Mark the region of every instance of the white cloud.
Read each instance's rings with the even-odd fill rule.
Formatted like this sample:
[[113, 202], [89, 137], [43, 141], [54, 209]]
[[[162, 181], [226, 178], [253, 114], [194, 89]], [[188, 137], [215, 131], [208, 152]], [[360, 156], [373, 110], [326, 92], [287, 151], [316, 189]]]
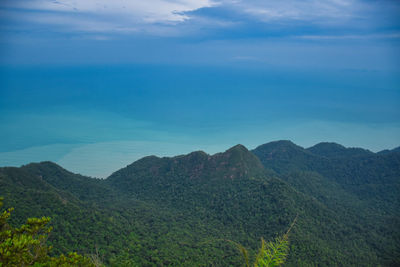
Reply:
[[[72, 0], [17, 0], [15, 1], [7, 1], [0, 3], [0, 7], [16, 9], [19, 14], [18, 18], [24, 19], [30, 21], [58, 27], [64, 26], [73, 31], [102, 32], [133, 32], [141, 30], [145, 25], [152, 24], [159, 24], [174, 25], [190, 18], [186, 13], [201, 8], [214, 6], [216, 4], [211, 0], [148, 0], [144, 1], [140, 0], [86, 0], [82, 1]], [[35, 12], [26, 12], [28, 11], [37, 11]]]
[[192, 11], [200, 8], [213, 6], [215, 4], [210, 0], [174, 0], [170, 1], [160, 0], [149, 0], [145, 1], [139, 0], [115, 0], [111, 1], [107, 0], [86, 0], [82, 1], [72, 0], [36, 0], [24, 1], [18, 0], [13, 2], [8, 1], [5, 5], [10, 7], [36, 10], [66, 12], [84, 13], [88, 14], [120, 16], [129, 17], [134, 20], [141, 20], [147, 22], [179, 22], [189, 18], [182, 12]]
[[67, 29], [71, 31], [88, 32], [96, 33], [97, 32], [105, 32], [126, 33], [130, 33], [139, 31], [139, 28], [137, 26], [130, 24], [125, 24], [119, 23], [115, 21], [105, 20], [100, 18], [94, 17], [89, 17], [81, 16], [77, 17], [72, 14], [68, 13], [62, 15], [58, 14], [49, 13], [44, 15], [38, 16], [35, 14], [24, 14], [24, 18], [30, 22], [42, 24], [46, 25], [50, 25], [53, 27], [57, 27], [60, 29]]
[[[385, 14], [394, 9], [398, 10], [399, 5], [389, 1], [383, 1], [379, 3], [356, 0], [287, 0], [283, 1], [259, 0], [111, 0], [4, 0], [0, 5], [9, 12], [19, 13], [13, 17], [19, 20], [25, 20], [47, 26], [53, 30], [76, 32], [133, 33], [143, 32], [158, 35], [175, 35], [192, 33], [204, 29], [234, 27], [238, 24], [254, 21], [272, 25], [289, 23], [294, 27], [298, 23], [305, 23], [311, 25], [338, 25], [356, 27], [355, 21], [359, 19], [364, 26], [376, 26], [376, 21], [371, 20], [371, 14]], [[220, 7], [216, 12], [207, 13], [207, 11], [199, 13], [193, 12], [201, 8]], [[219, 17], [217, 12], [224, 10]]]
[[235, 6], [240, 10], [253, 16], [259, 20], [266, 22], [277, 20], [293, 20], [308, 21], [317, 19], [321, 21], [331, 20], [329, 19], [348, 18], [355, 15], [356, 7], [359, 8], [363, 6], [360, 1], [354, 0], [328, 0], [324, 1], [314, 0], [305, 0], [301, 1], [297, 0], [275, 1], [246, 1], [234, 1], [232, 6]]
[[[308, 19], [318, 17], [328, 18], [349, 16], [355, 6], [361, 4], [356, 0], [329, 0], [325, 1], [309, 0], [300, 1], [298, 0], [276, 1], [242, 0], [167, 0], [115, 0], [111, 1], [107, 0], [17, 0], [13, 1], [5, 1], [0, 3], [0, 7], [6, 7], [27, 10], [31, 10], [51, 12], [57, 12], [56, 14], [60, 20], [57, 20], [45, 13], [35, 15], [42, 17], [42, 21], [52, 22], [65, 21], [62, 17], [67, 14], [81, 14], [89, 17], [97, 23], [102, 19], [106, 18], [106, 21], [112, 20], [130, 25], [144, 23], [158, 23], [175, 24], [189, 19], [187, 12], [193, 11], [202, 8], [220, 5], [238, 10], [238, 11], [253, 15], [260, 20], [265, 21], [280, 19]], [[68, 24], [75, 24], [78, 22], [88, 23], [75, 18], [75, 22], [69, 18]]]

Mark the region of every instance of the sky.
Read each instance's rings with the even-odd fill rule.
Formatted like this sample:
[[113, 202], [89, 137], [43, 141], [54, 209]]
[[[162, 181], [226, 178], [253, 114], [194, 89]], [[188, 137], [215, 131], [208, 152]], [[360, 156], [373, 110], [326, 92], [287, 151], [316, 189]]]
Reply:
[[254, 0], [113, 0], [1, 0], [0, 5], [0, 166], [15, 166], [49, 159], [74, 172], [102, 178], [146, 155], [170, 156], [201, 150], [213, 154], [240, 143], [251, 149], [261, 144], [277, 140], [290, 140], [306, 148], [323, 141], [337, 142], [349, 147], [361, 147], [375, 151], [397, 147], [400, 143], [400, 2], [392, 0], [284, 0], [280, 1]]

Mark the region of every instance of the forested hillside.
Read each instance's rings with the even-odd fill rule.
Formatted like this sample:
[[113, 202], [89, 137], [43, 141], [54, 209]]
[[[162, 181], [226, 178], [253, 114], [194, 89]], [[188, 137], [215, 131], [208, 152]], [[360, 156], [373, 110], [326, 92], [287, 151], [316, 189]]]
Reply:
[[74, 250], [82, 254], [98, 253], [106, 265], [143, 266], [243, 266], [243, 259], [238, 250], [229, 240], [237, 242], [248, 248], [252, 257], [260, 244], [261, 237], [270, 240], [285, 233], [293, 219], [298, 216], [296, 223], [290, 234], [290, 253], [286, 266], [312, 265], [329, 266], [363, 266], [370, 265], [399, 266], [399, 236], [400, 154], [397, 150], [375, 153], [361, 149], [351, 149], [332, 143], [322, 143], [306, 150], [288, 141], [280, 141], [263, 145], [250, 152], [240, 144], [222, 153], [210, 155], [200, 151], [170, 158], [146, 157], [116, 172], [104, 180], [96, 179], [74, 174], [51, 162], [34, 163], [17, 168], [0, 168], [0, 195], [5, 198], [5, 207], [15, 207], [13, 223], [19, 224], [28, 217], [51, 216], [54, 230], [48, 241], [55, 246], [55, 253]]
[[356, 227], [362, 227], [369, 235], [368, 242], [377, 248], [379, 257], [385, 260], [385, 264], [395, 266], [399, 264], [400, 254], [400, 226], [400, 156], [399, 149], [387, 150], [377, 153], [359, 148], [346, 148], [336, 143], [321, 143], [307, 149], [298, 146], [289, 141], [278, 141], [262, 145], [253, 150], [254, 154], [258, 156], [265, 167], [274, 170], [282, 180], [286, 181], [298, 191], [315, 198], [328, 207], [341, 215], [341, 220], [347, 224], [354, 223]]

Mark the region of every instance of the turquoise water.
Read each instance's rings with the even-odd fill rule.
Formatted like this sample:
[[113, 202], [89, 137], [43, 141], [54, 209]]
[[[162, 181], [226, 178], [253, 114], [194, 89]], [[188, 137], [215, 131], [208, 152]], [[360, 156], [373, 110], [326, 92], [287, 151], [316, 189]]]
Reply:
[[333, 71], [227, 67], [202, 67], [147, 65], [126, 65], [124, 66], [16, 67], [1, 68], [0, 73], [0, 166], [20, 165], [33, 161], [52, 160], [73, 171], [94, 176], [103, 177], [141, 157], [152, 154], [161, 155], [174, 155], [200, 149], [210, 153], [222, 151], [239, 142], [251, 148], [263, 143], [279, 139], [290, 139], [302, 146], [310, 146], [321, 141], [334, 141], [349, 146], [361, 146], [375, 151], [400, 145], [400, 86], [399, 75], [390, 72], [337, 70]]

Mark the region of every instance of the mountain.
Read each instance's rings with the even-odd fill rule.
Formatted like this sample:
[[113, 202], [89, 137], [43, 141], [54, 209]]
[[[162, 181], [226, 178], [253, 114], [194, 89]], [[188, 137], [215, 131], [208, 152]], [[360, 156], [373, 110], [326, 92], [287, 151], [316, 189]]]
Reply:
[[[270, 169], [279, 174], [282, 179], [287, 181], [292, 174], [302, 172], [309, 172], [318, 174], [327, 186], [328, 183], [338, 188], [368, 204], [369, 207], [373, 207], [379, 212], [398, 213], [400, 205], [399, 197], [400, 193], [400, 153], [395, 152], [389, 153], [373, 153], [367, 150], [356, 148], [346, 148], [340, 145], [332, 143], [321, 143], [307, 149], [291, 144], [286, 141], [279, 141], [259, 146], [252, 151], [260, 160], [266, 169]], [[299, 179], [297, 178], [292, 182], [296, 182], [300, 186]], [[330, 192], [337, 192], [333, 188]], [[343, 152], [340, 157], [340, 151]]]
[[295, 144], [290, 141], [282, 140], [284, 141], [276, 141], [261, 145], [252, 151], [260, 160], [265, 167], [274, 171], [279, 174], [289, 172], [293, 169], [313, 169], [315, 164], [324, 164], [324, 162], [318, 162], [319, 157], [315, 155], [301, 147]]
[[5, 198], [4, 202], [7, 207], [15, 207], [12, 217], [11, 223], [18, 225], [24, 223], [27, 217], [51, 216], [51, 224], [54, 228], [49, 240], [54, 247], [55, 254], [73, 250], [86, 254], [95, 252], [96, 247], [99, 247], [106, 257], [112, 257], [111, 251], [101, 249], [119, 244], [126, 244], [124, 237], [129, 234], [125, 226], [130, 224], [125, 218], [117, 207], [110, 207], [106, 209], [99, 207], [103, 201], [102, 196], [107, 196], [101, 183], [97, 180], [70, 173], [56, 164], [49, 162], [45, 162], [37, 164], [30, 164], [19, 168], [9, 167], [0, 169], [0, 195]]
[[396, 147], [398, 148], [395, 148], [391, 150], [386, 149], [379, 152], [377, 153], [380, 154], [385, 154], [396, 153], [400, 153], [400, 147]]
[[[356, 215], [348, 215], [343, 223], [343, 214], [329, 208], [323, 203], [312, 196], [308, 196], [289, 185], [272, 172], [264, 169], [259, 159], [244, 147], [239, 145], [224, 152], [211, 156], [203, 152], [195, 152], [187, 155], [170, 158], [149, 157], [138, 161], [110, 176], [105, 182], [112, 187], [140, 200], [151, 203], [168, 210], [176, 210], [206, 228], [203, 232], [212, 232], [221, 239], [228, 233], [229, 240], [234, 236], [236, 241], [255, 247], [256, 243], [248, 242], [249, 237], [255, 241], [260, 237], [272, 238], [285, 230], [291, 219], [298, 213], [301, 219], [292, 237], [293, 247], [289, 263], [293, 265], [323, 262], [315, 259], [310, 261], [312, 254], [322, 254], [327, 262], [342, 262], [348, 265], [375, 260], [377, 256], [368, 246], [368, 230], [362, 225]], [[293, 157], [283, 158], [290, 162], [297, 158], [290, 153], [303, 153], [303, 149], [287, 141], [269, 144], [265, 147], [274, 149], [272, 156], [284, 152]], [[369, 254], [367, 261], [358, 256], [361, 251], [354, 251], [354, 238], [352, 234], [344, 235], [345, 232], [350, 233], [355, 229], [364, 233], [357, 236], [357, 246]], [[353, 251], [351, 259], [345, 255], [343, 247], [348, 251]], [[342, 249], [336, 245], [341, 243]], [[340, 212], [346, 212], [342, 208]]]
[[0, 168], [0, 195], [5, 197], [6, 206], [16, 207], [14, 223], [20, 223], [22, 219], [32, 216], [51, 216], [54, 232], [49, 241], [54, 245], [56, 252], [75, 251], [85, 254], [98, 250], [106, 264], [113, 266], [241, 266], [243, 261], [237, 249], [229, 240], [239, 243], [249, 248], [252, 256], [259, 245], [261, 237], [270, 240], [283, 234], [297, 215], [297, 221], [290, 235], [291, 251], [286, 266], [307, 266], [311, 265], [332, 266], [349, 266], [371, 265], [397, 266], [399, 257], [398, 204], [395, 199], [398, 187], [399, 162], [395, 152], [385, 156], [366, 151], [360, 155], [359, 150], [339, 156], [337, 151], [348, 151], [339, 145], [326, 143], [305, 149], [288, 141], [279, 141], [263, 145], [252, 151], [241, 145], [235, 146], [224, 152], [210, 155], [200, 151], [174, 157], [145, 157], [114, 173], [106, 179], [102, 180], [74, 174], [51, 162], [34, 163], [17, 168]]
[[[239, 180], [262, 177], [265, 171], [263, 166], [257, 157], [240, 144], [223, 153], [219, 153], [211, 156], [201, 151], [193, 152], [189, 154], [170, 158], [159, 158], [154, 156], [146, 157], [112, 174], [105, 182], [109, 185], [121, 191], [139, 194], [139, 190], [153, 190], [155, 185], [161, 186], [156, 192], [165, 191], [172, 192], [176, 185], [183, 183], [187, 189], [192, 188], [197, 185], [202, 186], [209, 184], [223, 182], [226, 180]], [[149, 192], [149, 196], [153, 198], [153, 192]]]
[[[400, 164], [400, 153], [391, 153], [387, 154], [373, 153], [367, 150], [351, 148], [345, 148], [339, 145], [331, 143], [322, 143], [308, 149], [303, 148], [287, 141], [278, 141], [259, 146], [252, 151], [260, 160], [265, 167], [274, 171], [280, 174], [288, 173], [299, 170], [306, 171], [314, 171], [323, 175], [333, 181], [349, 188], [356, 185], [373, 184], [389, 186], [399, 183]], [[343, 153], [342, 156], [336, 156], [341, 151], [349, 151]]]
[[330, 142], [324, 142], [317, 144], [307, 149], [306, 150], [316, 155], [323, 156], [329, 158], [351, 157], [362, 156], [369, 156], [373, 155], [373, 152], [360, 148], [347, 148], [339, 144]]
[[[344, 215], [341, 221], [347, 221], [347, 225], [353, 221], [368, 228], [372, 232], [379, 233], [373, 243], [380, 244], [400, 243], [399, 231], [393, 229], [400, 229], [400, 153], [375, 153], [359, 148], [347, 148], [334, 143], [321, 143], [307, 149], [290, 144], [286, 141], [279, 141], [259, 146], [253, 150], [265, 167], [276, 171], [281, 179], [287, 182], [297, 190], [316, 199], [328, 207]], [[399, 255], [400, 246], [388, 246], [384, 245], [379, 248], [383, 258], [389, 258], [393, 255]], [[388, 261], [390, 265], [397, 265], [392, 262]], [[296, 149], [288, 149], [288, 145]]]
[[102, 185], [101, 180], [99, 179], [93, 179], [80, 175], [72, 173], [52, 162], [41, 162], [40, 164], [36, 163], [32, 163], [21, 167], [22, 170], [28, 173], [34, 177], [38, 177], [44, 182], [51, 186], [60, 190], [68, 192], [78, 199], [82, 201], [97, 200], [108, 195], [110, 189]]

